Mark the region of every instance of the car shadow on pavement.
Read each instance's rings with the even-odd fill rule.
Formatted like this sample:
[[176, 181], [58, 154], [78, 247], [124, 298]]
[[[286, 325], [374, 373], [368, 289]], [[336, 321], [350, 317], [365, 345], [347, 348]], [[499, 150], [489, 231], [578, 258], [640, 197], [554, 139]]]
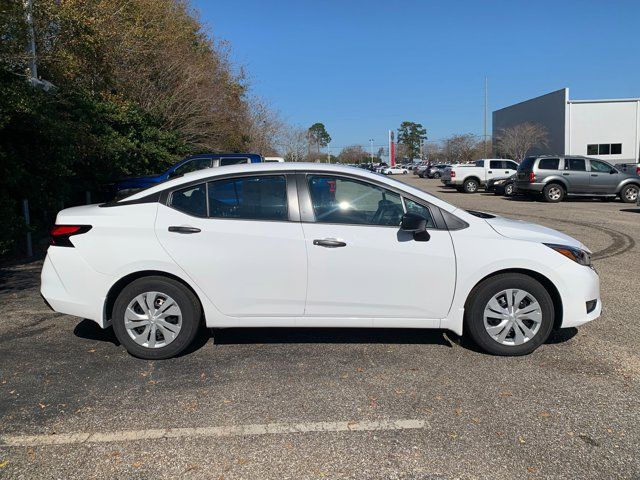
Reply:
[[111, 327], [103, 329], [92, 320], [85, 319], [76, 325], [73, 332], [75, 336], [83, 339], [107, 342], [111, 343], [116, 346], [120, 345]]
[[621, 212], [632, 213], [640, 214], [640, 208], [626, 208], [620, 210]]
[[451, 347], [451, 344], [444, 335], [444, 330], [391, 329], [359, 328], [231, 328], [227, 329], [213, 329], [211, 336], [213, 336], [216, 344], [277, 344], [300, 343], [337, 344], [362, 344], [366, 343], [375, 344], [436, 344]]

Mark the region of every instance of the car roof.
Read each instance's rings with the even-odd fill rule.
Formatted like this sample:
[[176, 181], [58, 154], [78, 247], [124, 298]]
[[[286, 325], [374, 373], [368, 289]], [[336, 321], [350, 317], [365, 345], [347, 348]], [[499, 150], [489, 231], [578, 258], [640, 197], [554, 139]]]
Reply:
[[267, 162], [264, 163], [241, 164], [202, 169], [171, 179], [124, 198], [120, 201], [133, 201], [164, 190], [178, 187], [184, 184], [190, 184], [199, 180], [213, 180], [219, 176], [226, 176], [230, 174], [242, 174], [251, 173], [262, 174], [271, 172], [278, 173], [313, 172], [344, 174], [383, 184], [406, 191], [407, 193], [423, 199], [439, 207], [451, 212], [458, 208], [424, 191], [389, 177], [371, 172], [367, 170], [353, 167], [333, 164], [296, 162]]

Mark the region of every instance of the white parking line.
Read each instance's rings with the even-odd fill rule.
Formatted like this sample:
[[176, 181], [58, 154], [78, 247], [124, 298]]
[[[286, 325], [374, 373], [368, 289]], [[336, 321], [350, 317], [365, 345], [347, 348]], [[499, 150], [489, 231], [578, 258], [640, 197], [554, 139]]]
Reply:
[[320, 432], [373, 431], [383, 431], [428, 428], [428, 423], [424, 420], [412, 419], [396, 420], [333, 422], [290, 423], [255, 424], [232, 426], [159, 429], [131, 430], [104, 432], [85, 432], [44, 435], [8, 435], [0, 434], [0, 446], [7, 447], [59, 445], [93, 443], [122, 442], [167, 438], [200, 437], [219, 437]]

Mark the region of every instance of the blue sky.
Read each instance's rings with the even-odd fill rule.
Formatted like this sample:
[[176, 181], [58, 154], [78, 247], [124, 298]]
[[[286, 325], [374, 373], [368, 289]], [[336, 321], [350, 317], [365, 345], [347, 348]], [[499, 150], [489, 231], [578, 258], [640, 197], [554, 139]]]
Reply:
[[397, 129], [402, 120], [421, 122], [428, 130], [429, 140], [437, 140], [454, 133], [482, 134], [484, 76], [489, 80], [489, 111], [567, 86], [572, 98], [640, 97], [640, 1], [441, 1], [337, 1], [195, 0], [193, 4], [215, 37], [230, 41], [234, 61], [246, 67], [254, 92], [269, 101], [287, 122], [306, 127], [318, 121], [325, 123], [332, 138], [332, 153], [349, 144], [385, 143], [388, 129]]

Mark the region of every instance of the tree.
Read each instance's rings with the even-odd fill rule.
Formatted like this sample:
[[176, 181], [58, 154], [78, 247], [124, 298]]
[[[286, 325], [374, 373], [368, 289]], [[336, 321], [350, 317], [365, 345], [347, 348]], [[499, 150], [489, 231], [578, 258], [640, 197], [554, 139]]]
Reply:
[[[409, 160], [412, 160], [420, 156], [421, 145], [423, 141], [427, 139], [426, 130], [421, 124], [413, 122], [406, 121], [402, 122], [398, 131], [398, 144], [405, 146], [404, 151]], [[400, 158], [404, 157], [399, 155]]]
[[321, 148], [327, 147], [331, 141], [331, 137], [327, 131], [323, 123], [315, 123], [308, 129], [309, 141], [309, 145], [315, 145], [317, 153], [319, 153]]
[[456, 163], [462, 163], [471, 161], [476, 159], [478, 142], [476, 138], [473, 134], [456, 134], [444, 140], [444, 152], [449, 161]]
[[546, 128], [539, 124], [526, 122], [505, 129], [501, 129], [496, 137], [497, 149], [499, 153], [518, 162], [522, 161], [529, 151], [535, 147], [543, 147], [548, 145], [548, 133]]
[[286, 161], [293, 162], [297, 162], [304, 161], [307, 155], [308, 139], [308, 131], [303, 128], [289, 125], [283, 127], [279, 141], [279, 149]]
[[362, 146], [358, 145], [351, 145], [343, 148], [338, 157], [338, 161], [341, 163], [356, 163], [365, 162], [369, 160], [370, 154], [366, 152]]

